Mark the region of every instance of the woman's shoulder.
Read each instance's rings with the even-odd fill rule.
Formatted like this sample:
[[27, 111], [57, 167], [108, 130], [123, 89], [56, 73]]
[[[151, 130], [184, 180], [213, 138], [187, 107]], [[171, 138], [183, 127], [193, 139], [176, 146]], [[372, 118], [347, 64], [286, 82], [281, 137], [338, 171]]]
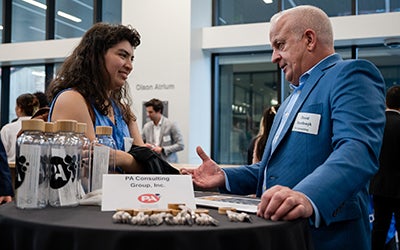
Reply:
[[72, 89], [67, 89], [58, 93], [58, 94], [52, 102], [51, 108], [60, 107], [68, 107], [68, 109], [73, 110], [80, 109], [82, 105], [86, 106], [86, 101], [83, 95], [77, 91]]
[[76, 90], [72, 89], [67, 89], [62, 91], [56, 96], [55, 101], [57, 101], [59, 103], [74, 103], [83, 101], [86, 102], [84, 96]]
[[88, 110], [89, 108], [87, 102], [83, 96], [77, 91], [72, 89], [68, 89], [59, 93], [56, 99], [53, 100], [48, 117], [48, 119], [52, 120], [67, 119], [71, 119], [76, 120], [80, 122], [84, 122], [88, 124], [91, 120], [90, 112]]
[[59, 92], [58, 96], [79, 96], [83, 98], [83, 95], [81, 93], [74, 89], [70, 88], [63, 90], [60, 92]]

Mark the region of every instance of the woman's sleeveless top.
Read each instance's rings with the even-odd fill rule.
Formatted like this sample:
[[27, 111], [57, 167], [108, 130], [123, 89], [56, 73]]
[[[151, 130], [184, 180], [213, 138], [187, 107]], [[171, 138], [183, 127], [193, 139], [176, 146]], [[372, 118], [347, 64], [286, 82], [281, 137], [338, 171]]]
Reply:
[[[113, 132], [112, 136], [116, 143], [117, 149], [121, 150], [125, 150], [124, 145], [124, 137], [131, 137], [130, 135], [128, 126], [124, 119], [123, 120], [122, 112], [118, 106], [112, 100], [112, 106], [114, 113], [115, 125], [108, 116], [101, 114], [101, 112], [96, 109], [92, 103], [91, 106], [94, 113], [95, 117], [93, 122], [94, 130], [98, 126], [111, 126]], [[68, 88], [59, 92], [52, 101], [48, 117], [48, 121], [51, 121], [52, 112], [53, 110], [54, 104], [59, 95], [64, 92], [72, 89]]]

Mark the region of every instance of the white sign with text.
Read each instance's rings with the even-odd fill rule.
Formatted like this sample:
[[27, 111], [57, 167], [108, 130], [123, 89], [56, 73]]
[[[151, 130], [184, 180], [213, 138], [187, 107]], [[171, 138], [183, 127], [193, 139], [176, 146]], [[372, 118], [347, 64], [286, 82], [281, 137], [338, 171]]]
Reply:
[[182, 203], [192, 209], [196, 209], [192, 179], [190, 175], [129, 175], [105, 174], [103, 176], [102, 199], [101, 211], [113, 211], [117, 209], [167, 209], [169, 203]]

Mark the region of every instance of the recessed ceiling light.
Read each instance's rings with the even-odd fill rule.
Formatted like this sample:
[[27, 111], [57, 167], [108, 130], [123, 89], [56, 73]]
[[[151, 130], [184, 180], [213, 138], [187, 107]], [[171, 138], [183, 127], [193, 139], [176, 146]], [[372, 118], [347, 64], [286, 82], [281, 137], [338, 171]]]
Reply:
[[58, 15], [68, 19], [75, 22], [79, 23], [82, 22], [82, 19], [81, 19], [77, 17], [66, 13], [61, 11], [57, 11], [57, 13]]
[[47, 8], [47, 6], [46, 5], [36, 1], [32, 0], [22, 0], [25, 2], [40, 8], [46, 10]]

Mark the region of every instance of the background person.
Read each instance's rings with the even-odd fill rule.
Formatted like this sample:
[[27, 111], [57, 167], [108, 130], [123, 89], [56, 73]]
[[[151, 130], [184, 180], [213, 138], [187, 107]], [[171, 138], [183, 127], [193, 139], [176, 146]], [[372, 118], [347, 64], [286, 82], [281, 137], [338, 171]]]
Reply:
[[31, 119], [41, 119], [45, 121], [49, 120], [48, 119], [48, 114], [50, 109], [46, 94], [40, 91], [36, 91], [38, 92], [32, 93], [35, 95], [39, 102], [39, 109], [32, 115]]
[[143, 126], [142, 135], [143, 140], [146, 144], [145, 145], [152, 150], [157, 153], [165, 160], [172, 163], [178, 163], [178, 157], [176, 152], [183, 150], [184, 146], [183, 137], [176, 123], [173, 122], [163, 115], [163, 111], [164, 107], [162, 101], [158, 99], [153, 98], [144, 104], [146, 108], [147, 114], [150, 120]]
[[17, 97], [16, 102], [15, 111], [18, 118], [17, 120], [8, 124], [4, 125], [0, 132], [2, 141], [7, 155], [8, 162], [15, 162], [15, 157], [16, 151], [15, 153], [17, 135], [21, 128], [21, 121], [24, 120], [30, 119], [33, 114], [35, 113], [39, 106], [38, 100], [34, 95], [29, 93], [25, 93]]
[[275, 117], [261, 162], [252, 165], [222, 169], [198, 146], [197, 151], [203, 162], [197, 169], [181, 169], [182, 174], [191, 174], [196, 185], [203, 188], [219, 187], [221, 191], [244, 195], [254, 193], [262, 199], [258, 207], [257, 215], [270, 220], [292, 220], [300, 218], [308, 218], [313, 242], [316, 250], [337, 250], [370, 249], [371, 245], [368, 207], [369, 203], [368, 182], [378, 169], [378, 158], [381, 145], [385, 120], [384, 90], [385, 84], [379, 70], [371, 63], [364, 60], [351, 60], [343, 61], [334, 51], [332, 26], [328, 17], [322, 10], [312, 6], [299, 6], [278, 13], [271, 18], [269, 36], [273, 50], [272, 59], [283, 71], [293, 90], [289, 97], [282, 103]]
[[52, 101], [48, 120], [55, 121], [62, 119], [73, 119], [87, 124], [87, 131], [86, 135], [91, 142], [95, 137], [95, 126], [111, 126], [113, 130], [113, 137], [117, 145], [116, 158], [116, 165], [127, 173], [137, 173], [142, 172], [141, 167], [132, 155], [124, 151], [124, 137], [132, 137], [135, 145], [144, 146], [143, 142], [137, 126], [136, 118], [130, 108], [131, 101], [126, 80], [133, 69], [134, 50], [140, 43], [140, 35], [135, 29], [129, 26], [100, 23], [96, 23], [85, 33], [80, 42], [69, 57], [65, 60], [57, 74], [56, 78], [51, 82], [48, 92], [49, 100]]
[[394, 86], [388, 89], [386, 97], [386, 122], [381, 150], [379, 159], [380, 165], [378, 172], [372, 179], [370, 186], [370, 190], [373, 200], [374, 214], [374, 218], [372, 230], [372, 249], [375, 250], [385, 249], [387, 236], [392, 220], [393, 212], [395, 217], [395, 227], [398, 233], [400, 230], [400, 160], [399, 156], [400, 148], [400, 86]]
[[274, 118], [278, 109], [279, 109], [279, 105], [274, 105], [276, 106], [271, 106], [270, 108], [264, 109], [262, 119], [261, 117], [260, 123], [259, 132], [252, 140], [248, 150], [249, 150], [248, 155], [248, 163], [246, 164], [253, 164], [258, 162], [261, 161], [262, 157], [271, 127], [273, 123]]
[[7, 156], [1, 139], [0, 142], [0, 204], [7, 203], [12, 201], [12, 197], [14, 194], [12, 184], [11, 176], [9, 166], [7, 159]]
[[35, 95], [39, 102], [39, 109], [41, 108], [48, 107], [49, 105], [46, 94], [45, 93], [41, 91], [36, 91], [38, 92], [34, 92], [33, 95]]

